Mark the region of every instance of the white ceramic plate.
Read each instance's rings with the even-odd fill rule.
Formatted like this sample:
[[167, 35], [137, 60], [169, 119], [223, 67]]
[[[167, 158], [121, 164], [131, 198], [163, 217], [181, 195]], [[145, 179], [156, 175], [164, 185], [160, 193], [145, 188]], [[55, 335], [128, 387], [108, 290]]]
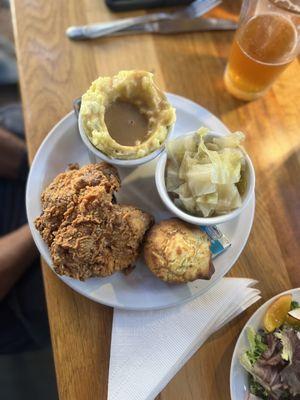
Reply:
[[300, 302], [300, 288], [296, 288], [279, 294], [275, 296], [262, 305], [252, 316], [248, 321], [244, 327], [237, 341], [233, 355], [231, 364], [230, 379], [231, 400], [245, 400], [249, 392], [248, 379], [248, 374], [240, 364], [239, 359], [241, 355], [249, 346], [246, 332], [248, 327], [252, 327], [255, 331], [263, 327], [263, 319], [266, 311], [269, 306], [274, 300], [283, 295], [291, 293], [294, 301]]
[[[178, 305], [205, 292], [229, 271], [238, 258], [246, 243], [253, 223], [255, 202], [254, 195], [248, 206], [238, 218], [220, 226], [221, 230], [229, 237], [233, 245], [214, 260], [215, 272], [210, 281], [198, 280], [192, 283], [181, 285], [169, 285], [159, 280], [147, 269], [142, 260], [138, 261], [133, 272], [127, 276], [122, 273], [118, 273], [106, 278], [94, 278], [81, 282], [68, 277], [60, 277], [64, 282], [76, 291], [94, 301], [117, 308], [140, 310], [159, 309]], [[89, 163], [88, 152], [79, 135], [76, 116], [72, 111], [56, 125], [42, 143], [33, 161], [28, 180], [26, 198], [28, 221], [36, 244], [42, 256], [51, 267], [52, 263], [48, 248], [41, 238], [34, 226], [34, 220], [41, 212], [40, 195], [42, 191], [53, 179], [57, 174], [65, 170], [69, 163], [78, 162], [80, 166]], [[121, 191], [116, 195], [119, 202], [135, 205], [155, 216], [156, 222], [173, 216], [165, 207], [161, 201], [156, 189], [154, 175], [157, 160], [151, 162], [133, 169], [119, 168], [122, 184]], [[195, 130], [202, 125], [208, 126], [212, 130], [228, 133], [227, 129], [220, 120], [202, 107], [191, 101], [179, 96], [168, 94], [168, 99], [176, 109], [177, 119], [172, 135], [174, 137], [183, 133]]]

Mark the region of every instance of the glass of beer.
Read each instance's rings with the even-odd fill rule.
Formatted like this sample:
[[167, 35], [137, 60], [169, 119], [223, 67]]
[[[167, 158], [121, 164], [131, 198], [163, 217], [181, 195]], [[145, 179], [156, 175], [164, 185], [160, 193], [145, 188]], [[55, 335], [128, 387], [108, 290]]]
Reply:
[[244, 0], [242, 6], [240, 17], [239, 26], [234, 39], [224, 77], [225, 84], [228, 91], [234, 96], [243, 100], [252, 100], [257, 98], [264, 94], [272, 84], [277, 77], [293, 60], [299, 52], [300, 44], [300, 0]]

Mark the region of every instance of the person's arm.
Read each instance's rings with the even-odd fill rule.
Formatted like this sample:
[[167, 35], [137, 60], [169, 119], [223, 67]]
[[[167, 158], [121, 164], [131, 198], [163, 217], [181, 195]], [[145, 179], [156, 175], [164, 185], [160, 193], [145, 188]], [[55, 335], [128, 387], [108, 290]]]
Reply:
[[28, 225], [25, 225], [11, 233], [0, 238], [0, 299], [1, 301], [19, 279], [27, 268], [31, 265], [38, 253], [32, 238], [29, 227]]
[[18, 174], [23, 161], [26, 156], [26, 147], [25, 142], [9, 132], [2, 128], [0, 128], [0, 177], [14, 179], [18, 177]]

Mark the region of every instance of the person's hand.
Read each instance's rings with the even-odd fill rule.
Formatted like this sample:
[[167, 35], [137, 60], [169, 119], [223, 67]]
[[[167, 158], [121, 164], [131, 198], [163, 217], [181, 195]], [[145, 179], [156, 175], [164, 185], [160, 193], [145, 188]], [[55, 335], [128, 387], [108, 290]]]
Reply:
[[24, 161], [26, 154], [26, 147], [25, 142], [17, 137], [13, 134], [2, 128], [0, 128], [0, 177], [4, 178], [13, 179], [17, 178], [20, 171], [20, 167]]

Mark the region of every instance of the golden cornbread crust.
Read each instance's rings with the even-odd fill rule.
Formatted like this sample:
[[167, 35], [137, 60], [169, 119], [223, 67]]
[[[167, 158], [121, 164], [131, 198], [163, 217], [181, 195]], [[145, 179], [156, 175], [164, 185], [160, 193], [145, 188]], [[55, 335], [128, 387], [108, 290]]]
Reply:
[[149, 268], [156, 276], [164, 281], [172, 283], [184, 283], [200, 279], [210, 279], [214, 272], [214, 268], [211, 260], [210, 243], [207, 235], [197, 227], [184, 222], [174, 217], [173, 219], [165, 220], [152, 227], [146, 238], [144, 249], [144, 255], [145, 261]]

